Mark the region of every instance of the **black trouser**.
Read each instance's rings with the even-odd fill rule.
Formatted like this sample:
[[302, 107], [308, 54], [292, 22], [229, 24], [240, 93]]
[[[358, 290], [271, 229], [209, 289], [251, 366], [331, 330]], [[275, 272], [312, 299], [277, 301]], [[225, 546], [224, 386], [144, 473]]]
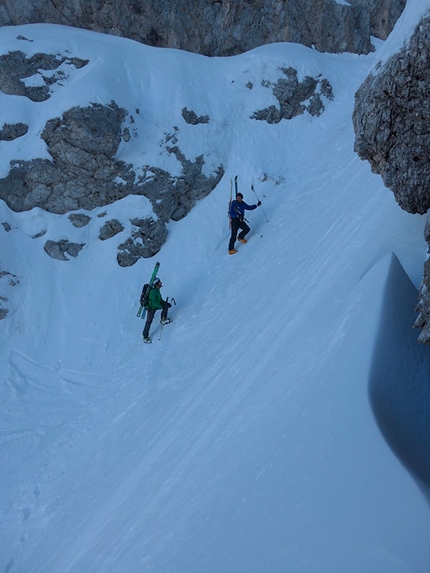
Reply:
[[231, 218], [231, 236], [228, 249], [229, 251], [234, 249], [234, 245], [236, 240], [238, 230], [241, 229], [241, 232], [238, 237], [240, 239], [244, 239], [246, 235], [250, 230], [250, 228], [245, 221], [238, 218]]
[[[146, 321], [145, 326], [143, 332], [143, 337], [148, 339], [150, 327], [154, 318], [155, 314], [158, 309], [147, 309], [146, 314]], [[167, 318], [168, 310], [169, 307], [167, 302], [163, 302], [163, 306], [161, 314], [161, 319], [163, 319]]]

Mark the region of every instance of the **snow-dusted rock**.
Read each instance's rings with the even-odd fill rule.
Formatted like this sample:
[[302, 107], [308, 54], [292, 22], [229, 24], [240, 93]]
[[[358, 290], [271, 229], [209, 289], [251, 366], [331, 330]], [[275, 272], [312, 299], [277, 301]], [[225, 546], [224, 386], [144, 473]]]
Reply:
[[182, 111], [182, 115], [185, 121], [189, 124], [193, 125], [197, 125], [201, 123], [209, 123], [210, 119], [208, 115], [202, 116], [198, 116], [193, 110], [189, 110], [185, 107]]
[[66, 254], [73, 257], [77, 257], [77, 256], [85, 244], [81, 244], [73, 243], [66, 239], [63, 239], [57, 242], [49, 240], [45, 243], [44, 250], [53, 258], [63, 261], [68, 261], [69, 259]]
[[[131, 194], [146, 196], [151, 202], [155, 213], [158, 218], [157, 229], [171, 219], [177, 221], [186, 216], [197, 200], [209, 194], [219, 182], [224, 173], [222, 165], [210, 176], [203, 174], [204, 156], [200, 155], [193, 161], [187, 159], [176, 144], [166, 148], [168, 154], [173, 154], [182, 166], [182, 173], [178, 176], [173, 176], [165, 170], [146, 165], [142, 167], [142, 174], [137, 176], [132, 166], [116, 159], [117, 150], [124, 135], [123, 122], [129, 113], [112, 101], [109, 105], [96, 104], [86, 107], [74, 107], [65, 112], [63, 116], [48, 120], [41, 135], [53, 160], [35, 159], [28, 161], [12, 161], [8, 175], [0, 180], [0, 197], [15, 211], [25, 211], [38, 207], [53, 213], [62, 214], [79, 209], [91, 210], [97, 207], [108, 205]], [[151, 246], [136, 247], [133, 236], [124, 251], [133, 251], [132, 260], [136, 262], [136, 252], [143, 256], [152, 256], [162, 247], [161, 238], [167, 235], [166, 229], [157, 233], [157, 239], [151, 239]], [[46, 251], [59, 260], [67, 260], [62, 249], [52, 244]], [[80, 223], [74, 214], [73, 224], [81, 227]], [[119, 259], [123, 267], [124, 257], [122, 253]], [[175, 143], [176, 139], [172, 137], [170, 143]]]
[[264, 82], [265, 87], [272, 89], [273, 94], [279, 102], [279, 108], [273, 105], [267, 108], [257, 111], [252, 115], [252, 119], [263, 120], [269, 123], [277, 123], [283, 119], [290, 119], [307, 111], [311, 116], [319, 116], [325, 110], [322, 97], [331, 100], [334, 98], [332, 88], [329, 82], [326, 78], [314, 78], [310, 76], [306, 76], [302, 81], [298, 81], [298, 74], [296, 69], [291, 67], [281, 69], [282, 75], [276, 83]]
[[[392, 190], [399, 205], [407, 212], [425, 214], [430, 207], [430, 164], [428, 154], [430, 146], [430, 102], [428, 98], [430, 83], [428, 72], [430, 57], [430, 14], [427, 14], [416, 28], [408, 44], [390, 58], [383, 68], [370, 75], [357, 92], [353, 119], [355, 131], [355, 149], [361, 158], [369, 161], [373, 171], [381, 175], [386, 186]], [[430, 300], [428, 288], [430, 284], [430, 263], [426, 262], [424, 269], [424, 276], [420, 291], [418, 308], [419, 314], [415, 326], [423, 328], [418, 340], [430, 346]], [[426, 232], [426, 239], [430, 246], [430, 227], [427, 223]]]
[[91, 221], [91, 217], [87, 216], [89, 215], [73, 213], [69, 215], [69, 219], [75, 227], [80, 228], [81, 228], [87, 225]]
[[156, 221], [150, 217], [143, 219], [133, 219], [131, 222], [134, 228], [130, 237], [123, 243], [118, 246], [118, 251], [117, 258], [118, 264], [122, 267], [126, 267], [131, 266], [141, 258], [148, 258], [154, 255], [159, 251], [167, 236], [167, 230], [165, 225], [161, 220]]
[[26, 134], [28, 130], [28, 126], [25, 124], [20, 122], [15, 124], [4, 124], [0, 131], [0, 141], [12, 141]]
[[420, 22], [407, 46], [391, 57], [380, 73], [370, 75], [357, 92], [353, 119], [356, 137], [355, 149], [361, 158], [369, 160], [373, 171], [381, 175], [386, 186], [392, 190], [400, 206], [410, 213], [426, 213], [430, 206], [430, 165], [427, 151], [430, 145], [430, 102], [428, 98], [428, 92], [430, 84], [428, 73], [430, 54], [430, 14]]
[[106, 240], [113, 237], [124, 230], [123, 225], [119, 221], [115, 219], [110, 220], [105, 222], [105, 223], [100, 230], [99, 235], [99, 240]]
[[18, 3], [9, 1], [0, 8], [0, 25], [20, 24], [38, 22], [58, 23], [126, 37], [154, 46], [177, 48], [212, 56], [231, 55], [241, 53], [261, 45], [274, 42], [294, 42], [315, 47], [318, 51], [367, 53], [373, 50], [370, 35], [385, 39], [388, 35], [405, 6], [405, 0], [351, 0], [344, 2], [313, 0], [293, 0], [286, 2], [275, 0], [261, 0], [257, 2], [234, 2], [226, 0], [189, 0], [185, 3], [181, 0], [147, 0], [143, 4], [132, 0], [119, 0], [115, 3], [105, 0], [97, 3], [97, 8], [90, 6], [86, 0], [76, 0], [72, 4], [63, 0], [53, 3], [24, 0]]
[[16, 276], [9, 272], [0, 269], [0, 320], [5, 319], [10, 312], [6, 305], [9, 301], [9, 297], [4, 295], [10, 288], [18, 285], [19, 281]]
[[[19, 95], [24, 96], [35, 102], [39, 102], [44, 101], [50, 98], [51, 86], [57, 83], [61, 83], [65, 78], [71, 69], [79, 69], [87, 65], [89, 62], [78, 58], [68, 58], [50, 54], [36, 54], [29, 58], [21, 51], [14, 51], [0, 56], [0, 90], [4, 93], [10, 95]], [[25, 80], [32, 77], [32, 81], [29, 85]]]

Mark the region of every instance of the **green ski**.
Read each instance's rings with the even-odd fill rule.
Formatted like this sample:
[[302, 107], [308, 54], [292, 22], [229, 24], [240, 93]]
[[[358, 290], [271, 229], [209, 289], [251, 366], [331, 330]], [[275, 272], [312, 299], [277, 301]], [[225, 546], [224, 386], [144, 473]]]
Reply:
[[144, 284], [140, 298], [140, 305], [139, 309], [137, 313], [137, 317], [141, 317], [143, 319], [145, 315], [146, 311], [145, 307], [147, 303], [148, 296], [153, 284], [153, 282], [157, 275], [160, 265], [157, 261], [152, 274], [149, 283]]

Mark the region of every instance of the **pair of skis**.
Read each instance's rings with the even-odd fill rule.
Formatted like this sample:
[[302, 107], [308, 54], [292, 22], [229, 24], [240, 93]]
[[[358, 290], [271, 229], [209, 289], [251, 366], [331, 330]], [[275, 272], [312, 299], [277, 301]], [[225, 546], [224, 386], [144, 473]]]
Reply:
[[[148, 285], [148, 293], [150, 289], [151, 290], [154, 281], [157, 275], [160, 265], [158, 261], [155, 265], [154, 269], [149, 282]], [[143, 320], [144, 316], [145, 318], [146, 310], [142, 304], [141, 304], [139, 308], [137, 313], [137, 317], [141, 317]]]
[[[229, 227], [231, 230], [231, 224], [230, 209], [233, 198], [232, 199], [233, 187], [233, 181], [234, 180], [230, 179], [230, 198], [228, 208], [228, 213]], [[238, 191], [238, 179], [237, 174], [234, 178], [235, 196], [237, 195]]]
[[[231, 205], [232, 201], [233, 184], [233, 180], [231, 178], [230, 180], [230, 197], [229, 206]], [[237, 195], [238, 191], [238, 178], [237, 174], [234, 178], [235, 195]]]

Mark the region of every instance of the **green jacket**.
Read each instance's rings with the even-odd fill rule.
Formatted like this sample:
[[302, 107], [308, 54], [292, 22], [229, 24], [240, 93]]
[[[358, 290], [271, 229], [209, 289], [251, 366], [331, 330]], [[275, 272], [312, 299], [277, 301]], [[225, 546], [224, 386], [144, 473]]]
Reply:
[[148, 304], [147, 308], [151, 310], [153, 310], [162, 309], [163, 307], [164, 300], [162, 298], [159, 288], [154, 287], [150, 290], [148, 300]]

